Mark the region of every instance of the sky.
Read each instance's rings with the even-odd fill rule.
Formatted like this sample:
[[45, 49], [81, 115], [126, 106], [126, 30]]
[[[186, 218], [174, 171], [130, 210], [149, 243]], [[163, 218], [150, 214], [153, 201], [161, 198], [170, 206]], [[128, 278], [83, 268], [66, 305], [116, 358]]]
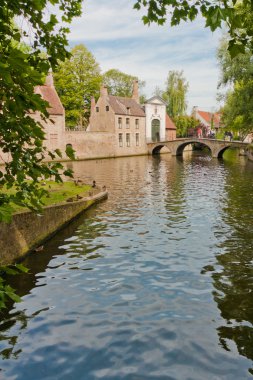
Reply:
[[168, 25], [160, 26], [154, 24], [150, 26], [144, 25], [141, 18], [144, 12], [133, 9], [135, 0], [85, 0], [82, 17], [74, 20], [70, 27], [69, 41], [71, 46], [82, 43], [90, 50], [100, 65], [102, 72], [113, 68], [135, 76], [146, 82], [143, 92], [147, 98], [152, 97], [157, 86], [164, 90], [167, 76], [170, 70], [183, 70], [184, 76], [189, 83], [187, 99], [189, 114], [194, 106], [198, 106], [200, 110], [212, 112], [220, 107], [216, 100], [217, 88], [219, 77], [219, 70], [216, 58], [216, 51], [221, 35], [221, 31], [213, 33], [208, 29], [204, 27], [204, 21], [199, 19], [191, 23], [183, 23], [179, 26], [173, 28]]

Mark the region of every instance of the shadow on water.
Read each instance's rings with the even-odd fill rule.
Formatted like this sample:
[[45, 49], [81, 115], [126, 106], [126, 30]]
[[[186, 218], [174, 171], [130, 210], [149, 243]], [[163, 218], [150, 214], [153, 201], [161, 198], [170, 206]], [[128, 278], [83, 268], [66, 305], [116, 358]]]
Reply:
[[[107, 226], [102, 224], [91, 225], [91, 221], [97, 213], [97, 206], [93, 206], [77, 217], [69, 224], [50, 239], [43, 244], [43, 250], [39, 252], [34, 251], [30, 253], [23, 259], [22, 264], [26, 266], [29, 270], [28, 274], [21, 274], [13, 276], [8, 276], [8, 281], [11, 286], [17, 290], [17, 294], [21, 297], [28, 295], [32, 289], [36, 288], [41, 273], [45, 272], [47, 268], [51, 268], [49, 263], [54, 257], [66, 254], [66, 250], [62, 248], [62, 243], [73, 239], [73, 237], [78, 235], [81, 227], [85, 226], [86, 231], [90, 239], [95, 239], [105, 232]], [[34, 318], [42, 312], [47, 311], [49, 308], [43, 308], [29, 315], [27, 315], [25, 310], [11, 312], [13, 306], [13, 302], [9, 302], [6, 309], [0, 310], [0, 317], [3, 322], [0, 325], [0, 342], [6, 342], [8, 347], [0, 352], [1, 359], [17, 359], [22, 350], [21, 349], [15, 350], [15, 347], [18, 342], [19, 334], [11, 336], [7, 333], [14, 325], [18, 326], [18, 332], [27, 328], [29, 320]], [[86, 260], [91, 260], [97, 257], [97, 255], [93, 256], [90, 251], [86, 250], [84, 245], [78, 255], [75, 250], [75, 257], [81, 255], [88, 258]], [[69, 246], [71, 250], [71, 244]]]
[[[213, 282], [214, 291], [213, 296], [221, 315], [223, 323], [217, 327], [217, 332], [220, 344], [226, 352], [233, 352], [237, 350], [239, 354], [253, 361], [253, 249], [253, 205], [252, 201], [253, 193], [253, 183], [252, 179], [253, 163], [249, 161], [245, 161], [243, 157], [238, 157], [238, 152], [229, 149], [226, 153], [223, 161], [219, 163], [224, 167], [225, 181], [224, 198], [220, 221], [215, 228], [215, 235], [219, 242], [217, 246], [216, 264], [204, 267], [202, 271], [202, 275], [210, 272]], [[249, 368], [249, 373], [253, 375], [253, 368]], [[238, 167], [238, 159], [242, 162]]]

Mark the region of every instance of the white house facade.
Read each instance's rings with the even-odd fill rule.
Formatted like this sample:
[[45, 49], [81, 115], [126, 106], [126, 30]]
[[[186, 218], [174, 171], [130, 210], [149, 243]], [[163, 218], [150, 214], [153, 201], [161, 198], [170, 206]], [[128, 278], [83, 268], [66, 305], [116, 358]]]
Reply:
[[144, 106], [145, 107], [146, 125], [146, 142], [155, 141], [165, 141], [166, 137], [166, 104], [163, 99], [158, 96], [154, 96], [147, 101]]

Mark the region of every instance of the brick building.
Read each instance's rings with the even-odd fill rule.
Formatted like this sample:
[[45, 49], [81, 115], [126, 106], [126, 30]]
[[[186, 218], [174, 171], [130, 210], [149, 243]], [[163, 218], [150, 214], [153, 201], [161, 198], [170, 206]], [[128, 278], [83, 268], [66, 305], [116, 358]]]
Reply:
[[[106, 87], [102, 86], [97, 104], [92, 98], [90, 122], [86, 131], [82, 130], [66, 130], [65, 125], [65, 111], [54, 86], [52, 73], [49, 73], [43, 86], [36, 86], [35, 93], [40, 94], [49, 104], [48, 111], [49, 117], [46, 121], [41, 118], [39, 112], [31, 113], [32, 117], [41, 125], [45, 132], [45, 138], [44, 145], [50, 150], [60, 149], [63, 153], [68, 144], [75, 150], [77, 159], [85, 159], [115, 157], [148, 154], [147, 141], [162, 141], [176, 138], [176, 127], [166, 113], [166, 103], [159, 97], [150, 98], [144, 105], [140, 105], [139, 98], [138, 82], [135, 81], [133, 87], [133, 93], [131, 98], [118, 97], [108, 94]], [[0, 163], [11, 158], [0, 153]]]

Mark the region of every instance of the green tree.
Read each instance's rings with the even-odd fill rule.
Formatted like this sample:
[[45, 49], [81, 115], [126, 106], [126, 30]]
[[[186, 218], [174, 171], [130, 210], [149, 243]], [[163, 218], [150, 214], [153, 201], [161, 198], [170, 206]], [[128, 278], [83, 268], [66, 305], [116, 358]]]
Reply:
[[252, 103], [253, 95], [253, 81], [249, 81], [248, 83], [242, 82], [236, 82], [233, 90], [229, 91], [226, 96], [225, 104], [223, 110], [223, 121], [225, 125], [229, 129], [233, 130], [234, 133], [239, 135], [242, 140], [249, 134], [253, 132], [253, 107]]
[[176, 116], [173, 120], [176, 126], [177, 130], [176, 129], [177, 135], [177, 137], [187, 137], [188, 135], [188, 130], [192, 128], [194, 128], [200, 123], [194, 117], [186, 115], [182, 115], [184, 116]]
[[163, 98], [163, 95], [164, 91], [158, 86], [156, 86], [153, 92], [153, 96], [157, 96], [161, 98]]
[[186, 100], [186, 96], [188, 89], [188, 83], [183, 76], [183, 71], [169, 71], [168, 77], [167, 79], [165, 92], [163, 94], [163, 98], [167, 103], [167, 112], [173, 119], [178, 116], [182, 116], [185, 114], [187, 106]]
[[242, 139], [246, 137], [247, 134], [253, 132], [253, 106], [252, 102], [253, 94], [253, 68], [252, 53], [247, 47], [244, 54], [238, 54], [235, 58], [231, 59], [231, 57], [227, 50], [228, 38], [224, 37], [220, 44], [217, 55], [221, 73], [221, 77], [219, 87], [229, 85], [230, 87], [225, 96], [225, 102], [223, 110], [223, 122], [228, 129], [232, 129], [234, 133], [239, 134]]
[[58, 93], [65, 108], [66, 116], [66, 126], [72, 128], [76, 126], [87, 127], [90, 114], [90, 103], [92, 95], [97, 99], [99, 95], [99, 90], [102, 83], [102, 78], [99, 65], [92, 54], [83, 44], [79, 44], [71, 49], [71, 57], [63, 62], [60, 63], [59, 67], [54, 76], [56, 88]]
[[247, 48], [244, 54], [239, 54], [232, 59], [227, 49], [228, 45], [228, 36], [224, 36], [221, 40], [217, 52], [217, 57], [220, 69], [220, 76], [219, 87], [233, 84], [237, 81], [247, 81], [253, 79], [253, 67], [252, 54], [250, 50]]
[[133, 83], [135, 79], [139, 81], [139, 89], [141, 90], [145, 86], [145, 82], [137, 79], [139, 78], [138, 77], [127, 74], [116, 69], [111, 69], [104, 73], [103, 77], [103, 81], [106, 86], [107, 86], [109, 94], [116, 96], [127, 97], [131, 97], [132, 95]]
[[[44, 133], [40, 124], [35, 122], [30, 115], [30, 111], [38, 111], [45, 120], [48, 116], [46, 108], [48, 104], [38, 95], [34, 94], [34, 87], [44, 83], [44, 79], [50, 67], [55, 70], [59, 59], [64, 60], [69, 54], [67, 50], [67, 38], [68, 28], [58, 25], [63, 22], [67, 23], [71, 22], [72, 18], [81, 14], [81, 0], [44, 0], [40, 1], [28, 0], [2, 0], [0, 10], [0, 105], [1, 109], [0, 116], [0, 149], [5, 153], [9, 153], [12, 158], [11, 162], [6, 163], [5, 170], [0, 170], [0, 185], [5, 186], [9, 189], [14, 188], [14, 192], [4, 192], [0, 194], [0, 220], [8, 220], [11, 211], [10, 202], [21, 204], [36, 210], [41, 208], [41, 198], [45, 192], [39, 185], [40, 178], [48, 178], [52, 176], [59, 182], [61, 179], [60, 173], [71, 174], [58, 163], [46, 164], [43, 160], [47, 152], [43, 145]], [[12, 21], [16, 18], [22, 19], [22, 25], [26, 24], [26, 28], [20, 29], [14, 26]], [[30, 40], [30, 48], [26, 51], [21, 47], [23, 40], [28, 36]], [[50, 3], [60, 10], [58, 19], [51, 9]], [[61, 152], [50, 152], [52, 159]]]
[[162, 26], [166, 22], [168, 15], [170, 18], [170, 25], [173, 26], [180, 24], [181, 21], [193, 21], [200, 15], [204, 18], [206, 22], [205, 26], [210, 28], [212, 31], [222, 27], [224, 23], [230, 37], [228, 46], [231, 56], [234, 56], [245, 51], [245, 45], [253, 51], [253, 24], [251, 19], [247, 12], [251, 10], [252, 12], [252, 0], [242, 0], [240, 11], [238, 11], [238, 1], [220, 1], [216, 0], [212, 1], [208, 0], [189, 1], [173, 0], [154, 0], [150, 1], [144, 0], [136, 0], [134, 7], [139, 10], [143, 7], [147, 8], [147, 14], [143, 16], [143, 20], [144, 24], [150, 24], [151, 22], [155, 22]]

